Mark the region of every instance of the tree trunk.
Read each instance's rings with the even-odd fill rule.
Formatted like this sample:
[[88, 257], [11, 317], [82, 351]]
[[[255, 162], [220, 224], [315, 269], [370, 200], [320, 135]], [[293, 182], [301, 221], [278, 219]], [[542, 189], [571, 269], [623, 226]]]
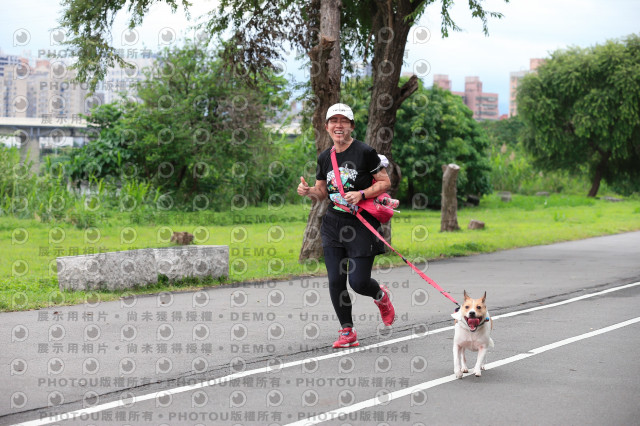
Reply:
[[409, 178], [408, 179], [408, 184], [407, 195], [407, 199], [412, 200], [415, 194], [415, 190], [414, 183], [413, 179]]
[[[390, 165], [387, 169], [391, 182], [390, 195], [395, 197], [401, 178], [401, 171], [399, 166], [394, 162], [391, 150], [396, 120], [397, 111], [404, 101], [418, 89], [418, 79], [414, 74], [402, 87], [398, 87], [401, 69], [403, 63], [405, 48], [410, 30], [414, 23], [413, 19], [406, 19], [421, 2], [406, 0], [401, 0], [393, 5], [387, 1], [378, 0], [374, 3], [376, 7], [373, 13], [372, 33], [374, 38], [373, 57], [371, 62], [373, 85], [368, 115], [369, 119], [366, 135], [365, 142], [389, 159]], [[391, 243], [391, 221], [383, 226], [383, 236]]]
[[597, 193], [598, 193], [602, 177], [602, 176], [597, 173], [593, 180], [592, 185], [589, 191], [587, 196], [590, 197], [596, 197]]
[[457, 178], [460, 167], [456, 164], [442, 165], [443, 173], [441, 211], [441, 232], [460, 230], [457, 219]]
[[[325, 118], [326, 112], [331, 105], [338, 102], [340, 98], [341, 64], [340, 47], [340, 14], [342, 6], [341, 0], [322, 0], [320, 8], [320, 26], [319, 43], [310, 50], [309, 55], [311, 62], [311, 85], [315, 98], [315, 108], [312, 121], [315, 132], [317, 155], [331, 146], [332, 141], [325, 129]], [[320, 232], [323, 217], [329, 205], [329, 199], [313, 201], [303, 238], [303, 242], [298, 261], [321, 258], [323, 254]]]
[[608, 152], [603, 157], [596, 167], [594, 176], [591, 187], [588, 194], [588, 197], [596, 197], [599, 190], [600, 184], [603, 177], [605, 171], [608, 165], [608, 161], [612, 153]]

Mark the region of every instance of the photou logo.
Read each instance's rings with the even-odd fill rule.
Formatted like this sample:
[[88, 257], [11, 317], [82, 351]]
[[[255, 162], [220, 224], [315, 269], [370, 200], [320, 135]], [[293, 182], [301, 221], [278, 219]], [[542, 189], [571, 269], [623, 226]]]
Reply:
[[58, 324], [54, 324], [56, 325], [52, 325], [49, 329], [49, 341], [58, 341], [62, 340], [65, 336], [66, 332], [65, 328], [62, 325]]
[[246, 403], [247, 399], [246, 395], [243, 391], [236, 390], [230, 394], [229, 403], [230, 408], [234, 408], [241, 407]]
[[426, 404], [427, 400], [428, 400], [426, 392], [422, 390], [418, 390], [420, 391], [416, 391], [411, 394], [410, 404], [412, 407], [415, 406], [420, 406]]
[[305, 391], [304, 391], [301, 398], [302, 400], [301, 402], [303, 407], [309, 407], [314, 406], [318, 403], [319, 399], [319, 397], [318, 393], [314, 390], [309, 389]]
[[274, 323], [270, 324], [267, 330], [267, 335], [269, 340], [277, 340], [281, 339], [284, 335], [285, 333], [285, 329], [283, 325], [279, 323]]
[[205, 391], [198, 390], [192, 394], [191, 400], [191, 404], [192, 408], [199, 408], [205, 406], [208, 402], [208, 396]]
[[156, 407], [159, 408], [168, 407], [172, 402], [172, 394], [169, 393], [165, 391], [161, 391], [163, 392], [158, 392], [155, 399], [156, 403]]
[[301, 367], [302, 373], [312, 374], [316, 372], [319, 368], [319, 362], [315, 359], [307, 359], [302, 363]]
[[94, 391], [87, 391], [83, 396], [83, 408], [93, 407], [94, 406], [98, 404], [100, 400], [99, 395]]
[[338, 369], [339, 373], [349, 373], [353, 371], [355, 367], [355, 362], [353, 358], [349, 357], [345, 357], [340, 360], [340, 361], [338, 365]]
[[27, 45], [30, 41], [31, 39], [31, 35], [29, 31], [23, 28], [21, 28], [14, 31], [13, 38], [13, 45], [14, 47]]
[[248, 334], [248, 330], [246, 326], [244, 324], [238, 323], [239, 324], [234, 324], [231, 328], [231, 340], [242, 340], [246, 338]]
[[411, 361], [410, 367], [412, 373], [420, 373], [425, 371], [428, 365], [426, 358], [422, 356], [414, 356]]
[[246, 367], [246, 362], [243, 358], [239, 357], [234, 357], [229, 363], [230, 372], [233, 374], [245, 371]]
[[422, 59], [415, 62], [413, 67], [414, 73], [415, 74], [419, 77], [424, 77], [428, 75], [431, 69], [430, 63], [427, 61]]
[[101, 330], [99, 326], [94, 324], [92, 324], [85, 327], [84, 332], [84, 336], [85, 340], [90, 341], [94, 341], [100, 338], [101, 332]]
[[29, 238], [29, 232], [24, 228], [15, 228], [12, 233], [12, 245], [21, 245], [27, 242]]
[[416, 26], [418, 27], [414, 27], [413, 33], [413, 37], [412, 39], [414, 44], [423, 44], [428, 42], [431, 36], [431, 34], [430, 30], [426, 27], [420, 26]]
[[119, 368], [120, 374], [125, 375], [126, 375], [130, 374], [134, 372], [136, 367], [136, 364], [134, 360], [130, 358], [122, 358], [119, 364]]
[[156, 335], [157, 339], [157, 340], [164, 341], [170, 340], [173, 336], [174, 335], [174, 331], [173, 327], [169, 324], [163, 324], [158, 327]]
[[24, 112], [28, 109], [29, 105], [28, 99], [26, 97], [22, 96], [16, 96], [14, 99], [13, 104], [13, 108], [15, 112], [20, 113]]
[[283, 304], [285, 300], [285, 297], [284, 293], [280, 290], [275, 289], [277, 290], [271, 290], [267, 298], [267, 305], [270, 307], [275, 307], [279, 306]]
[[284, 397], [281, 391], [277, 390], [272, 390], [267, 393], [266, 400], [266, 406], [269, 407], [276, 407], [281, 405], [284, 400]]
[[51, 406], [56, 406], [60, 405], [64, 403], [64, 397], [62, 393], [58, 391], [52, 391], [48, 396], [48, 406], [53, 407]]
[[11, 376], [18, 375], [22, 375], [26, 372], [28, 368], [28, 364], [27, 363], [24, 359], [17, 358], [13, 360], [12, 359], [10, 366], [10, 372]]
[[66, 39], [66, 34], [62, 28], [57, 28], [50, 31], [50, 45], [52, 46], [56, 46], [60, 45], [64, 43]]
[[205, 340], [209, 337], [210, 333], [209, 327], [207, 325], [203, 324], [197, 324], [197, 325], [193, 327], [192, 334], [192, 339], [195, 341], [200, 341]]
[[23, 325], [19, 324], [14, 327], [12, 331], [11, 337], [11, 341], [14, 342], [21, 342], [25, 341], [28, 337], [29, 335], [29, 331], [27, 327]]
[[10, 404], [11, 408], [23, 408], [27, 403], [28, 399], [25, 393], [21, 392], [16, 392], [12, 394]]
[[193, 294], [192, 303], [192, 307], [196, 308], [197, 307], [204, 307], [208, 304], [210, 299], [208, 293], [207, 293], [203, 291], [200, 291]]
[[230, 306], [233, 307], [242, 307], [246, 305], [248, 301], [248, 296], [246, 292], [242, 290], [236, 290], [238, 291], [234, 291], [231, 295], [231, 301]]
[[343, 407], [346, 406], [353, 404], [355, 400], [355, 395], [352, 391], [348, 390], [342, 390], [338, 395], [338, 400], [339, 406]]
[[155, 370], [156, 374], [165, 374], [169, 373], [172, 369], [172, 362], [170, 358], [164, 357], [162, 357], [157, 360]]
[[392, 364], [390, 358], [386, 356], [381, 356], [376, 359], [375, 366], [375, 371], [379, 373], [383, 373], [388, 372], [391, 368]]
[[121, 43], [124, 46], [133, 45], [137, 43], [139, 39], [139, 35], [137, 31], [134, 29], [128, 29], [122, 32]]
[[83, 374], [96, 374], [99, 370], [100, 365], [98, 360], [95, 358], [88, 358], [84, 360], [82, 371], [83, 369]]
[[161, 29], [158, 34], [158, 45], [162, 46], [163, 45], [169, 45], [175, 42], [176, 40], [176, 31], [173, 29], [169, 27], [164, 27], [166, 28]]
[[192, 362], [192, 370], [198, 373], [201, 373], [205, 371], [208, 367], [208, 363], [206, 359], [201, 357], [196, 357]]
[[51, 358], [48, 363], [47, 366], [47, 373], [50, 375], [55, 375], [59, 374], [63, 371], [65, 366], [63, 361], [61, 359], [56, 357], [57, 358]]

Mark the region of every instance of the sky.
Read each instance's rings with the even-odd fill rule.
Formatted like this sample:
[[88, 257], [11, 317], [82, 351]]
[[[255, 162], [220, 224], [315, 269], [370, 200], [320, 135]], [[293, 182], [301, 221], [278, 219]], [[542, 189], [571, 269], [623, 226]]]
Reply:
[[[471, 18], [467, 2], [459, 0], [452, 9], [451, 16], [464, 31], [451, 33], [448, 38], [441, 38], [440, 31], [439, 1], [430, 6], [410, 34], [405, 53], [404, 71], [413, 71], [430, 87], [435, 73], [449, 75], [453, 91], [464, 91], [464, 80], [467, 75], [480, 77], [485, 92], [498, 93], [500, 114], [508, 114], [509, 84], [510, 72], [528, 70], [530, 58], [544, 58], [554, 51], [572, 46], [587, 47], [640, 32], [640, 0], [510, 0], [509, 4], [501, 0], [485, 0], [485, 9], [502, 13], [503, 19], [489, 19], [489, 37], [483, 34], [480, 20]], [[0, 0], [0, 48], [4, 53], [20, 55], [30, 52], [32, 57], [44, 56], [44, 51], [65, 49], [57, 44], [58, 22], [62, 9], [56, 0]], [[132, 34], [126, 27], [126, 13], [118, 13], [112, 35], [114, 45], [125, 48], [158, 50], [175, 40], [196, 35], [196, 31], [189, 28], [199, 17], [215, 7], [216, 0], [192, 0], [191, 21], [187, 19], [182, 11], [172, 15], [168, 6], [155, 4], [142, 24]], [[299, 81], [307, 77], [308, 73], [290, 55], [285, 62], [286, 72]]]

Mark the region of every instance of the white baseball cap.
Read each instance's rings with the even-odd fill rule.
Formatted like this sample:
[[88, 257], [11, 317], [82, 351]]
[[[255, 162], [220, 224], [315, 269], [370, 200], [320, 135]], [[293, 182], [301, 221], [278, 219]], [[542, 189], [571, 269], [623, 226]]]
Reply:
[[329, 108], [327, 112], [325, 121], [329, 120], [332, 117], [336, 115], [342, 115], [348, 118], [349, 120], [354, 121], [354, 116], [352, 111], [350, 107], [345, 104], [338, 103], [333, 105]]

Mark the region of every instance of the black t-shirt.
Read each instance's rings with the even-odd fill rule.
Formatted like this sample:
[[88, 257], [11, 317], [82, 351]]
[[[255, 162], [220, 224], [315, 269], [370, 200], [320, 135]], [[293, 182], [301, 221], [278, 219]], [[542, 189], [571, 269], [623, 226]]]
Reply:
[[[378, 155], [375, 149], [364, 143], [354, 139], [347, 149], [340, 153], [336, 153], [336, 158], [340, 172], [343, 186], [345, 192], [364, 190], [368, 188], [372, 185], [373, 175], [377, 173], [384, 168]], [[331, 149], [327, 149], [318, 156], [316, 179], [326, 181], [330, 200], [335, 204], [338, 204], [349, 205], [340, 194], [334, 178], [334, 173], [330, 153]], [[341, 212], [344, 212], [339, 208], [334, 206], [333, 208]]]

